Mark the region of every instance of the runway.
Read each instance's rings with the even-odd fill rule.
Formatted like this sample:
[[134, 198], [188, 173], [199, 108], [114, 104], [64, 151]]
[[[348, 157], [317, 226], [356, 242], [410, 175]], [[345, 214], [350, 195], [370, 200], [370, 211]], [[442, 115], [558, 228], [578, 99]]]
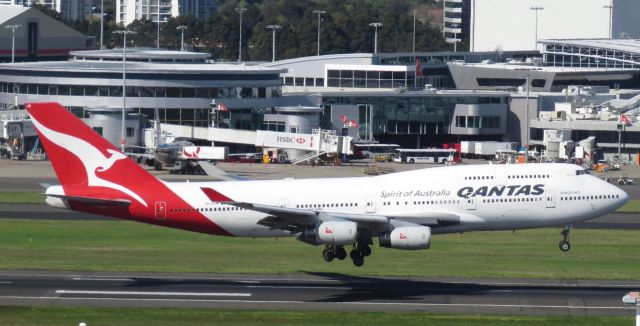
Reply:
[[528, 315], [572, 315], [583, 316], [606, 315], [633, 315], [635, 308], [626, 306], [620, 300], [629, 290], [640, 288], [640, 282], [578, 281], [440, 279], [418, 279], [345, 276], [340, 274], [262, 275], [163, 274], [155, 273], [84, 273], [9, 271], [0, 271], [0, 305], [90, 306], [113, 307], [174, 307], [242, 309], [370, 311], [421, 311], [437, 313], [466, 313]]

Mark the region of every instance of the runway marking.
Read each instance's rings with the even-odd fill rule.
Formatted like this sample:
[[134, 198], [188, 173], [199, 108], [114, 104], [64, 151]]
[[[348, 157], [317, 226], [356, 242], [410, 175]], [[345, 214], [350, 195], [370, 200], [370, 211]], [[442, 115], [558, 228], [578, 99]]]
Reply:
[[0, 284], [11, 284], [14, 282], [8, 281], [0, 281]]
[[[335, 283], [372, 284], [388, 281], [388, 283], [419, 282], [434, 282], [446, 284], [467, 284], [497, 286], [533, 286], [546, 287], [569, 288], [594, 287], [627, 288], [635, 288], [640, 286], [640, 282], [636, 283], [622, 284], [580, 283], [539, 283], [524, 281], [523, 282], [511, 281], [502, 282], [498, 281], [473, 281], [475, 280], [464, 281], [440, 279], [435, 278], [433, 279], [400, 279], [382, 278], [375, 281], [355, 280], [319, 279], [291, 278], [257, 278], [245, 280], [238, 278], [219, 278], [193, 277], [185, 278], [165, 276], [150, 276], [140, 275], [134, 277], [146, 280], [167, 280], [184, 281], [197, 280], [226, 281], [242, 283], [283, 282]], [[73, 274], [32, 274], [20, 275], [13, 273], [0, 273], [0, 276], [17, 277], [23, 278], [38, 277], [77, 278], [83, 278], [83, 275]], [[97, 278], [114, 279], [117, 277], [103, 276]]]
[[71, 280], [78, 281], [119, 281], [130, 282], [134, 281], [134, 279], [128, 278], [114, 278], [106, 277], [102, 278], [82, 277], [75, 277]]
[[280, 286], [260, 285], [257, 285], [253, 286], [246, 286], [244, 287], [251, 288], [261, 288], [282, 289], [327, 289], [346, 290], [350, 290], [354, 289], [350, 287], [328, 286], [288, 286], [286, 285]]
[[20, 300], [18, 299], [61, 300], [71, 301], [73, 300], [116, 301], [135, 301], [162, 302], [225, 303], [232, 303], [253, 304], [257, 303], [272, 304], [288, 304], [311, 305], [315, 306], [324, 304], [328, 305], [383, 306], [404, 306], [427, 307], [445, 307], [449, 306], [460, 307], [495, 308], [503, 308], [562, 309], [578, 309], [582, 310], [586, 309], [603, 310], [631, 310], [635, 311], [636, 307], [624, 306], [566, 306], [544, 305], [522, 305], [466, 303], [465, 304], [429, 303], [405, 303], [383, 302], [314, 302], [283, 300], [244, 300], [232, 299], [228, 300], [212, 299], [172, 299], [150, 298], [111, 298], [81, 297], [77, 298], [71, 297], [31, 296], [0, 296], [0, 298]]
[[102, 291], [80, 290], [56, 290], [55, 293], [58, 294], [82, 294], [113, 295], [132, 295], [155, 296], [209, 296], [232, 297], [249, 297], [253, 295], [250, 293], [235, 293], [213, 292], [208, 293], [202, 292], [158, 292], [130, 291]]

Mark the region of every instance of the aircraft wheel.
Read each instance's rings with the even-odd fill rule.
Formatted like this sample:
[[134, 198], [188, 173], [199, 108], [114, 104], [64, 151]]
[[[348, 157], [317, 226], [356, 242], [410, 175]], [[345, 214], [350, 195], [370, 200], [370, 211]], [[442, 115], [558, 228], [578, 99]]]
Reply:
[[335, 253], [336, 258], [340, 260], [344, 260], [347, 256], [347, 253], [343, 246], [340, 246], [336, 248]]
[[325, 248], [327, 249], [324, 249], [322, 254], [325, 261], [327, 262], [331, 262], [335, 258], [335, 254], [334, 251], [329, 248]]
[[570, 249], [570, 243], [567, 241], [564, 240], [560, 242], [559, 245], [560, 250], [564, 252], [568, 252]]
[[352, 256], [353, 264], [357, 267], [361, 267], [364, 263], [364, 258], [358, 255], [359, 256], [353, 257]]
[[367, 257], [371, 255], [372, 251], [370, 247], [371, 246], [366, 245], [361, 248], [360, 249], [361, 252], [363, 257]]

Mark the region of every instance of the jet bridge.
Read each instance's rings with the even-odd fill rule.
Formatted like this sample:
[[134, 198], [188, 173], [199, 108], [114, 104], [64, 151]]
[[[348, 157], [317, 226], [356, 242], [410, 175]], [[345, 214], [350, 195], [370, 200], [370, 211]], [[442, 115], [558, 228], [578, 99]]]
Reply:
[[[351, 142], [353, 137], [343, 136], [337, 136], [334, 130], [313, 129], [310, 134], [280, 132], [259, 130], [253, 131], [234, 129], [208, 127], [196, 127], [180, 125], [166, 124], [161, 124], [162, 133], [170, 134], [172, 138], [188, 138], [205, 139], [211, 142], [220, 142], [234, 144], [240, 144], [251, 145], [261, 148], [272, 148], [293, 151], [300, 154], [289, 158], [293, 162], [298, 158], [309, 155], [313, 158], [319, 155], [326, 154], [344, 154], [348, 155], [352, 154]], [[315, 152], [318, 155], [310, 155]]]

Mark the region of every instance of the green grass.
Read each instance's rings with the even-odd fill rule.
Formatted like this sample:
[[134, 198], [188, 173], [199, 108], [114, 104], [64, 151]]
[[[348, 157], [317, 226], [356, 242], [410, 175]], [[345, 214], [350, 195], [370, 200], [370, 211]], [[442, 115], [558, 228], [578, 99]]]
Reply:
[[100, 308], [32, 307], [0, 307], [0, 326], [45, 325], [78, 325], [81, 321], [90, 326], [107, 325], [111, 326], [148, 325], [160, 326], [169, 325], [287, 325], [438, 325], [542, 325], [629, 325], [633, 324], [633, 317], [591, 317], [553, 316], [516, 316], [438, 315], [410, 312], [397, 313], [379, 312], [337, 312], [315, 311], [279, 311], [237, 310], [185, 309]]
[[16, 203], [27, 204], [40, 203], [44, 203], [44, 197], [41, 193], [24, 191], [11, 191], [13, 192], [2, 191], [0, 194], [0, 203]]
[[93, 271], [211, 272], [216, 273], [340, 273], [349, 275], [447, 277], [530, 278], [559, 279], [599, 279], [628, 280], [637, 279], [637, 272], [640, 268], [640, 238], [637, 231], [621, 230], [573, 230], [572, 235], [572, 250], [564, 254], [557, 247], [560, 229], [542, 229], [513, 232], [481, 232], [433, 236], [431, 250], [405, 251], [374, 247], [373, 255], [367, 258], [364, 268], [356, 268], [349, 260], [326, 263], [321, 258], [322, 246], [314, 247], [291, 238], [271, 239], [254, 239], [219, 237], [122, 221], [73, 221], [4, 219], [0, 221], [1, 238], [0, 269], [37, 269]]
[[640, 212], [640, 200], [629, 200], [624, 206], [620, 207], [617, 211], [619, 212], [632, 213], [636, 213]]

